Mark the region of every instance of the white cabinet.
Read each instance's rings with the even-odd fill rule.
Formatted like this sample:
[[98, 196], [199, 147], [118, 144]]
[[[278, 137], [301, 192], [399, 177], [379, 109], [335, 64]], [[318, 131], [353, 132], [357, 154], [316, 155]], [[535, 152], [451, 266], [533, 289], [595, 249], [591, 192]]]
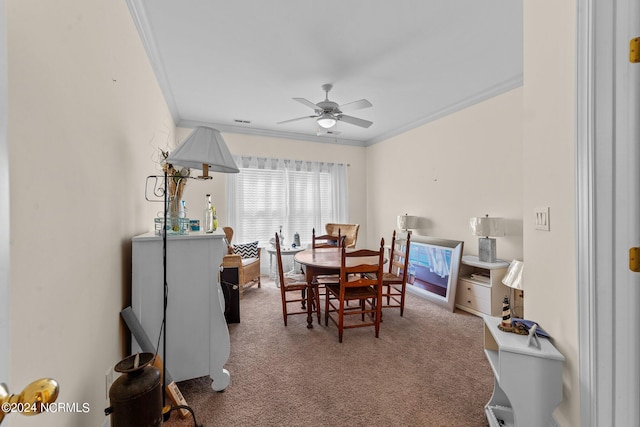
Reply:
[[[166, 250], [168, 295], [166, 327], [167, 350], [164, 362], [168, 371], [175, 382], [207, 375], [213, 379], [212, 388], [218, 391], [224, 390], [229, 383], [229, 373], [224, 367], [230, 353], [230, 339], [224, 315], [224, 299], [219, 280], [220, 267], [226, 246], [223, 240], [224, 235], [221, 231], [211, 234], [197, 233], [167, 236]], [[151, 341], [156, 345], [160, 335], [163, 313], [163, 238], [153, 232], [133, 237], [132, 294], [132, 309]], [[132, 349], [134, 353], [141, 349], [132, 337]], [[162, 339], [160, 341], [159, 355], [164, 356]]]
[[465, 255], [462, 259], [460, 267], [456, 298], [456, 307], [480, 316], [484, 314], [495, 316], [501, 315], [504, 296], [509, 294], [510, 289], [500, 282], [508, 270], [509, 263], [499, 260], [495, 263], [491, 263], [479, 261], [477, 256]]
[[484, 346], [486, 355], [494, 374], [494, 390], [490, 400], [484, 408], [490, 427], [516, 426], [521, 427], [540, 427], [553, 425], [552, 413], [562, 400], [562, 366], [565, 358], [551, 343], [548, 339], [538, 338], [540, 347], [529, 345], [529, 336], [502, 331], [497, 327], [501, 322], [501, 317], [484, 316], [485, 329]]

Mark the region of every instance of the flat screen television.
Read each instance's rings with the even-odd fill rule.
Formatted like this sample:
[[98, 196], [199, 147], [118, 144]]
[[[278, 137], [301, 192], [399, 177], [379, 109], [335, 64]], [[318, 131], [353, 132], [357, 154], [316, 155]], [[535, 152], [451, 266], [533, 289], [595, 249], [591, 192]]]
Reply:
[[412, 235], [410, 243], [407, 285], [407, 292], [423, 297], [446, 307], [451, 311], [454, 311], [455, 297], [459, 270], [463, 249], [463, 242], [459, 241]]

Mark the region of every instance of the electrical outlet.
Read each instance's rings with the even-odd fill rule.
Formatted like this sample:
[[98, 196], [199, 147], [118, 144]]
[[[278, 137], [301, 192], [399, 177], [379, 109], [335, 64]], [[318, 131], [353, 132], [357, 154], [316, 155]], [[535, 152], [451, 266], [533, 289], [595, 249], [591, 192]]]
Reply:
[[550, 207], [544, 207], [540, 208], [534, 208], [535, 218], [535, 229], [543, 231], [550, 231], [550, 216], [549, 218], [550, 211]]

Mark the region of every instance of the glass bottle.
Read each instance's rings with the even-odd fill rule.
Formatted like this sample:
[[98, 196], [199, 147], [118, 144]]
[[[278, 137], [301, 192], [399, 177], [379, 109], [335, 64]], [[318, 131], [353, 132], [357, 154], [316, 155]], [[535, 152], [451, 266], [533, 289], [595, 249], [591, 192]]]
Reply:
[[186, 205], [185, 200], [182, 200], [181, 203], [179, 214], [179, 218], [185, 218], [186, 216]]
[[203, 226], [203, 230], [207, 233], [213, 233], [214, 229], [214, 221], [213, 208], [211, 202], [211, 195], [207, 193], [206, 198], [206, 203], [204, 213]]
[[213, 231], [217, 230], [218, 226], [218, 220], [217, 218], [215, 206], [212, 205], [211, 209], [212, 213], [213, 223]]

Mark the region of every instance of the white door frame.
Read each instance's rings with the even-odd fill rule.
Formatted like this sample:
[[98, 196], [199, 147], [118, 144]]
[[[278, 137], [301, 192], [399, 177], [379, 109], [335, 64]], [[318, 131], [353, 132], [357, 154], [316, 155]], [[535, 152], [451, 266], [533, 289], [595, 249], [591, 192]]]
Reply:
[[577, 31], [576, 144], [577, 276], [581, 426], [638, 425], [640, 418], [636, 397], [640, 394], [638, 336], [640, 273], [631, 273], [628, 268], [628, 248], [640, 245], [638, 205], [640, 186], [638, 174], [640, 163], [637, 124], [638, 104], [638, 74], [640, 68], [630, 68], [628, 58], [629, 33], [639, 30], [631, 17], [638, 18], [638, 0], [618, 0], [605, 2], [597, 0], [577, 0]]
[[8, 95], [7, 58], [5, 8], [4, 0], [0, 0], [0, 77], [0, 103], [0, 224], [4, 224], [0, 233], [0, 383], [4, 382], [9, 384], [9, 340], [10, 318], [9, 313], [10, 303], [9, 280], [9, 234], [10, 230], [9, 223], [9, 167], [7, 134], [8, 116]]

